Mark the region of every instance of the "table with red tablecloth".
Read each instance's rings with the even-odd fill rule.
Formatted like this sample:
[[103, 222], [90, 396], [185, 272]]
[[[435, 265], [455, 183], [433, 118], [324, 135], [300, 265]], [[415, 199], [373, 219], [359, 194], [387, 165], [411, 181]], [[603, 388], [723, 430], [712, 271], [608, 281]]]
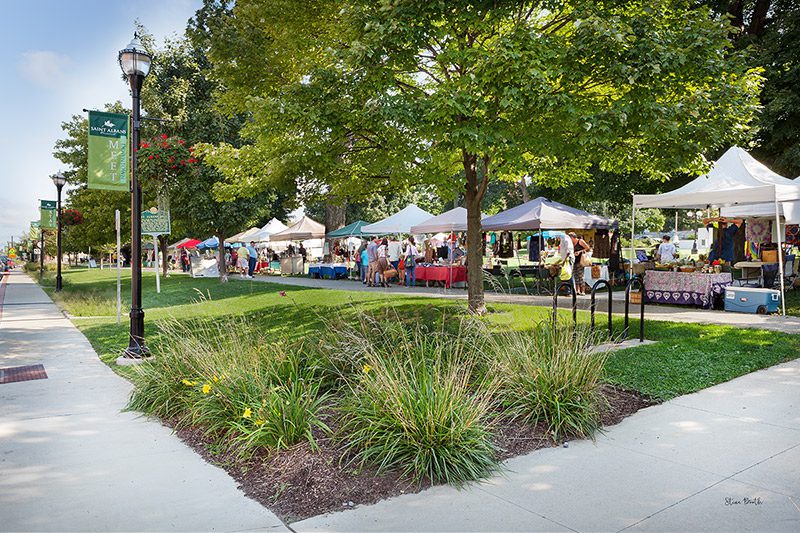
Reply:
[[457, 265], [451, 266], [427, 265], [418, 265], [416, 268], [416, 280], [428, 282], [431, 281], [439, 281], [444, 282], [446, 288], [450, 288], [452, 283], [463, 282], [467, 282], [467, 274], [466, 267]]

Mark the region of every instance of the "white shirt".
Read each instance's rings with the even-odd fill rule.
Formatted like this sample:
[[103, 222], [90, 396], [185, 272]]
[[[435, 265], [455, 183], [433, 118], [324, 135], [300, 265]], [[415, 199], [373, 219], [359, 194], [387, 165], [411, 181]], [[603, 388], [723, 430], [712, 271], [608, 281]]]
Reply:
[[396, 241], [390, 241], [388, 245], [388, 255], [389, 261], [398, 261], [401, 253], [402, 246], [400, 242]]
[[380, 258], [385, 258], [387, 255], [387, 247], [381, 244], [378, 248], [377, 253], [377, 257]]
[[414, 257], [418, 256], [418, 251], [415, 245], [413, 245], [409, 243], [406, 247], [405, 254], [408, 257]]
[[660, 263], [670, 263], [675, 260], [676, 248], [674, 244], [666, 242], [662, 242], [659, 247], [658, 252], [660, 259]]
[[574, 259], [574, 246], [570, 237], [565, 236], [560, 239], [561, 241], [559, 248], [559, 254], [564, 262], [568, 262], [572, 259]]

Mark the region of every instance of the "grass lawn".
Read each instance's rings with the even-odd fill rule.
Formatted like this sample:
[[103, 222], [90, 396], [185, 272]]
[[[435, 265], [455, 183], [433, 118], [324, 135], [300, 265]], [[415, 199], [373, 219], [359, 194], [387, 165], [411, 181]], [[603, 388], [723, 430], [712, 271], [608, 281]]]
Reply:
[[[324, 326], [325, 319], [338, 314], [347, 317], [366, 312], [373, 313], [388, 309], [404, 320], [422, 321], [433, 326], [452, 326], [465, 311], [465, 302], [355, 291], [297, 288], [268, 283], [233, 281], [222, 285], [215, 279], [194, 279], [180, 274], [161, 281], [162, 294], [156, 294], [154, 274], [146, 272], [143, 277], [143, 301], [148, 342], [157, 340], [159, 322], [169, 318], [217, 321], [241, 316], [274, 334], [290, 339], [309, 337]], [[606, 367], [606, 381], [662, 400], [696, 391], [753, 371], [795, 358], [800, 350], [800, 336], [731, 327], [651, 321], [646, 323], [646, 337], [658, 343], [619, 351], [612, 354]], [[87, 337], [105, 362], [111, 364], [127, 344], [130, 272], [123, 272], [123, 317], [120, 325], [116, 325], [116, 271], [80, 270], [64, 271], [64, 291], [53, 296], [51, 278], [45, 278], [43, 285], [60, 306], [75, 317], [74, 322]], [[495, 327], [526, 331], [549, 317], [549, 308], [509, 304], [492, 304], [486, 320]], [[800, 297], [792, 294], [786, 305], [800, 315]], [[622, 319], [615, 319], [615, 333], [622, 330]], [[579, 312], [579, 320], [588, 322], [588, 313]], [[631, 332], [638, 332], [638, 320], [631, 323]], [[342, 281], [343, 290], [350, 283]]]

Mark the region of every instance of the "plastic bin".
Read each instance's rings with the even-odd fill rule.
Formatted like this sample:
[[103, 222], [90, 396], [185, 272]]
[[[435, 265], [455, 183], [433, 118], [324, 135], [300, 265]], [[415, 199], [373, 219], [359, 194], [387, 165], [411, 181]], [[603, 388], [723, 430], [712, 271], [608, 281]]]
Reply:
[[780, 291], [770, 289], [746, 287], [741, 287], [725, 286], [724, 307], [725, 311], [757, 314], [765, 314], [778, 312], [781, 302], [781, 298]]

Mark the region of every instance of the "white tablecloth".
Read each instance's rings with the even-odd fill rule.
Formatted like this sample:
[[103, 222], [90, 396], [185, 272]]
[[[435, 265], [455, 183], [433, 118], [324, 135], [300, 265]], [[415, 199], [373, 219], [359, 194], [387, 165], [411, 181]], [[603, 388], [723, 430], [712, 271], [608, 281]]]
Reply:
[[609, 276], [608, 267], [602, 264], [599, 278], [592, 278], [592, 267], [584, 267], [584, 281], [588, 286], [591, 289], [596, 281], [601, 280], [608, 280]]

